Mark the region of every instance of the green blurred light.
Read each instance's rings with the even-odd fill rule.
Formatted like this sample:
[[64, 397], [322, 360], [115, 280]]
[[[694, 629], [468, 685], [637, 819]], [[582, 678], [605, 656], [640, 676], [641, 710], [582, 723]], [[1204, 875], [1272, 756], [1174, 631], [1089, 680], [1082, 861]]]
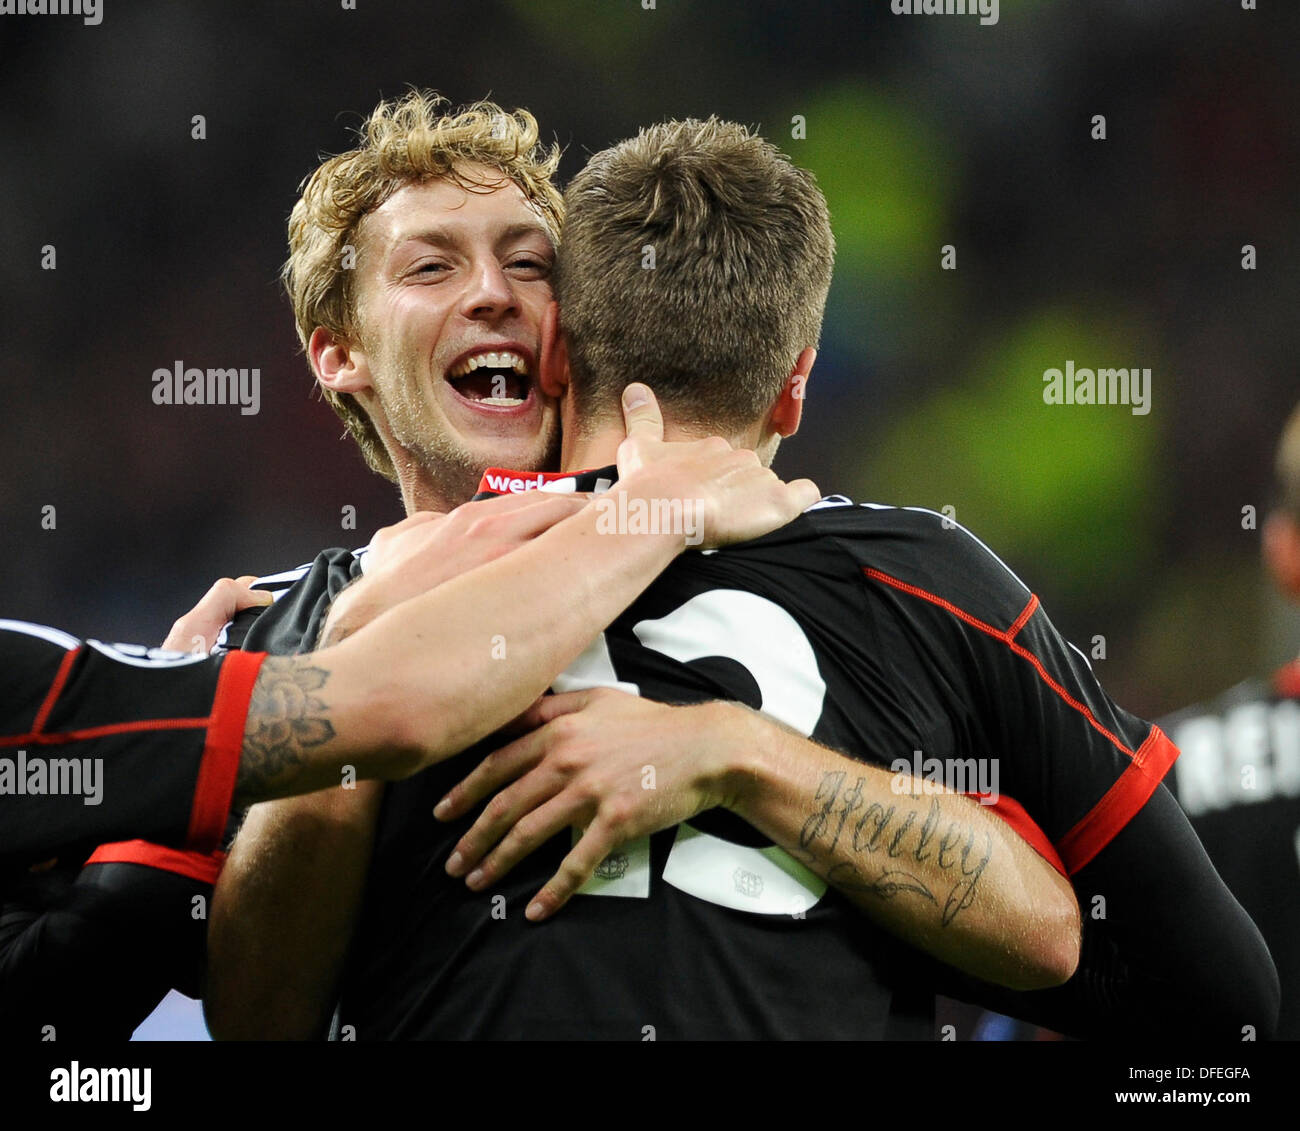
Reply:
[[881, 93], [855, 86], [824, 93], [799, 112], [806, 116], [807, 139], [788, 141], [783, 145], [797, 164], [814, 172], [827, 199], [838, 248], [837, 271], [860, 272], [887, 279], [893, 285], [932, 272], [943, 240], [940, 236], [951, 195], [959, 188], [952, 178], [952, 160], [937, 136], [918, 119], [914, 108], [896, 104]]
[[648, 43], [657, 38], [677, 22], [683, 13], [677, 4], [665, 4], [647, 12], [634, 0], [618, 3], [607, 0], [597, 3], [587, 0], [511, 0], [511, 6], [523, 24], [544, 40], [549, 48], [570, 57], [607, 63], [636, 51], [644, 51]]
[[[956, 518], [1013, 563], [1029, 553], [1050, 566], [1054, 591], [1092, 591], [1130, 576], [1152, 553], [1155, 532], [1151, 520], [1158, 488], [1154, 481], [1161, 396], [1168, 393], [1157, 359], [1133, 331], [1072, 315], [1045, 313], [1009, 332], [956, 387], [942, 389], [909, 409], [872, 453], [868, 470], [871, 499], [940, 509], [951, 504]], [[1042, 397], [1044, 369], [1063, 367], [1068, 358], [1081, 367], [1151, 367], [1151, 414], [1135, 415], [1124, 405], [1046, 405]]]

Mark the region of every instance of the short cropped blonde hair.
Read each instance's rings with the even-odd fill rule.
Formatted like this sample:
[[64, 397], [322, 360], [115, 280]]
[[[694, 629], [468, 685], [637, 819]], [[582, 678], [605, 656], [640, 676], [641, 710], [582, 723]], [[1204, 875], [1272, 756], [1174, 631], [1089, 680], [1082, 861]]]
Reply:
[[[362, 219], [404, 186], [442, 179], [476, 192], [491, 191], [494, 184], [473, 176], [467, 165], [480, 165], [499, 170], [515, 183], [537, 209], [557, 245], [563, 218], [563, 197], [550, 181], [560, 161], [560, 147], [540, 145], [537, 121], [526, 109], [508, 113], [492, 102], [480, 101], [452, 112], [448, 100], [432, 91], [414, 89], [399, 99], [380, 102], [359, 131], [359, 147], [324, 161], [300, 186], [301, 196], [293, 208], [288, 226], [289, 254], [281, 275], [293, 307], [298, 335], [304, 349], [317, 326], [353, 343], [357, 338], [354, 273], [344, 261], [350, 247], [355, 258], [356, 231]], [[373, 423], [352, 395], [323, 390], [325, 397], [344, 422], [371, 468], [396, 481], [396, 471]]]
[[747, 428], [776, 402], [803, 348], [817, 346], [834, 262], [834, 240], [825, 198], [811, 175], [746, 126], [713, 118], [663, 122], [593, 156], [567, 187], [565, 232], [553, 279], [567, 343], [576, 408], [582, 420], [617, 413], [621, 391], [632, 381], [648, 383], [679, 421], [726, 430]]

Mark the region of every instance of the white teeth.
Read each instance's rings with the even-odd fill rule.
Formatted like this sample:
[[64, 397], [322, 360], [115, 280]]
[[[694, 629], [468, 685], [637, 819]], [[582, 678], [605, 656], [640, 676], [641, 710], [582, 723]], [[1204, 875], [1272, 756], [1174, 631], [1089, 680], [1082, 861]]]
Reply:
[[500, 368], [511, 368], [520, 375], [527, 375], [527, 364], [522, 357], [511, 351], [493, 351], [472, 356], [451, 369], [448, 375], [453, 378], [465, 376], [481, 367]]
[[519, 398], [497, 397], [488, 397], [480, 400], [477, 403], [506, 407], [514, 407], [524, 403], [523, 399]]

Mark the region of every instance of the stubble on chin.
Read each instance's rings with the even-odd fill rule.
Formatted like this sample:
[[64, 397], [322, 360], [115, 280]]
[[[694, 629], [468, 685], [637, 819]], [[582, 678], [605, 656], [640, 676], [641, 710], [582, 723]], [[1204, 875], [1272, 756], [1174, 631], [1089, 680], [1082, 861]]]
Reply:
[[534, 438], [529, 445], [512, 446], [513, 454], [486, 440], [472, 447], [434, 427], [418, 430], [401, 429], [403, 435], [394, 435], [413, 466], [411, 470], [428, 483], [436, 496], [448, 506], [455, 506], [470, 500], [477, 491], [484, 471], [490, 466], [506, 466], [521, 470], [553, 470], [559, 467], [560, 440], [558, 420], [547, 424], [547, 434]]
[[471, 499], [477, 491], [483, 473], [488, 467], [509, 465], [520, 470], [553, 470], [559, 467], [560, 437], [558, 414], [550, 413], [543, 433], [529, 441], [519, 439], [511, 454], [485, 436], [479, 444], [471, 445], [452, 433], [430, 400], [423, 397], [419, 378], [413, 366], [395, 365], [397, 380], [383, 405], [393, 440], [400, 450], [394, 464], [405, 462], [410, 473], [442, 506], [453, 507]]

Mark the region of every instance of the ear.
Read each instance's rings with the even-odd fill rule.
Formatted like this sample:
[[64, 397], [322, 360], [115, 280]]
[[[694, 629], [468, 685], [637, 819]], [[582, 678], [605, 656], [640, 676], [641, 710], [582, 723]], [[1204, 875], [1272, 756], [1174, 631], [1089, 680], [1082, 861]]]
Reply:
[[548, 304], [543, 316], [541, 327], [538, 385], [542, 393], [557, 401], [562, 399], [570, 384], [570, 376], [567, 346], [560, 323], [558, 304], [553, 301]]
[[336, 393], [354, 393], [371, 387], [368, 360], [360, 347], [352, 347], [344, 340], [323, 327], [316, 327], [308, 343], [308, 357], [318, 382], [325, 388]]
[[1262, 532], [1262, 547], [1265, 564], [1275, 583], [1285, 596], [1292, 601], [1300, 601], [1300, 525], [1286, 513], [1274, 511], [1266, 520]]
[[802, 351], [770, 415], [770, 425], [772, 430], [783, 438], [796, 434], [800, 424], [807, 385], [816, 355], [816, 349], [809, 347]]

